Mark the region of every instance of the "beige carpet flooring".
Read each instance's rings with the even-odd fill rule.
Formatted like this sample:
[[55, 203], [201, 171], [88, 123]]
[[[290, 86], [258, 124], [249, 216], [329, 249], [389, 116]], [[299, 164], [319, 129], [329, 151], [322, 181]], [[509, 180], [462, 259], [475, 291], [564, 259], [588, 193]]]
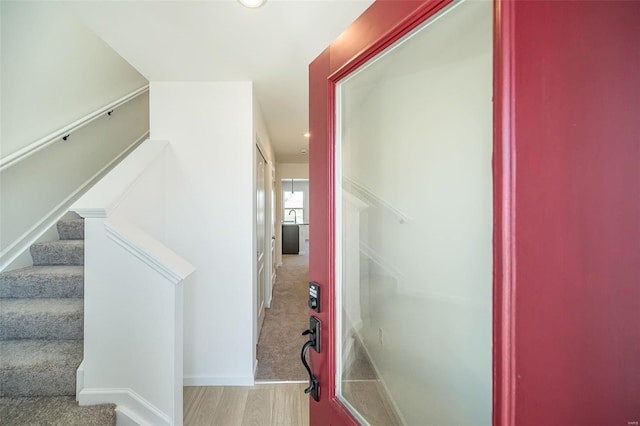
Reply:
[[309, 380], [306, 372], [300, 361], [300, 350], [307, 338], [300, 334], [309, 327], [307, 300], [308, 300], [308, 255], [283, 255], [283, 264], [278, 270], [273, 292], [271, 307], [266, 312], [263, 326], [259, 339], [257, 350], [258, 365], [255, 380], [282, 381]]
[[[300, 334], [309, 327], [308, 292], [308, 255], [283, 255], [283, 264], [278, 270], [274, 287], [271, 307], [266, 310], [264, 323], [259, 339], [257, 351], [258, 366], [256, 374], [256, 380], [265, 381], [283, 381], [308, 380], [308, 376], [300, 361], [300, 349], [308, 338]], [[376, 376], [363, 350], [356, 350], [356, 358], [344, 375], [345, 380], [376, 379]]]

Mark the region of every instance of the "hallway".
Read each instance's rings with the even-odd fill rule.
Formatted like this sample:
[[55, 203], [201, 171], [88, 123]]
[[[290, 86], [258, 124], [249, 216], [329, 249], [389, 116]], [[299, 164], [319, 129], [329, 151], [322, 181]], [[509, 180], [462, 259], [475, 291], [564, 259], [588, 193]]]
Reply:
[[256, 374], [256, 381], [266, 382], [281, 381], [302, 381], [307, 380], [307, 376], [299, 358], [300, 349], [306, 339], [300, 334], [308, 327], [308, 309], [307, 305], [308, 285], [308, 270], [309, 256], [305, 255], [283, 255], [283, 265], [278, 269], [276, 281], [273, 290], [273, 297], [270, 308], [266, 310], [264, 323], [259, 339], [257, 351], [258, 368]]

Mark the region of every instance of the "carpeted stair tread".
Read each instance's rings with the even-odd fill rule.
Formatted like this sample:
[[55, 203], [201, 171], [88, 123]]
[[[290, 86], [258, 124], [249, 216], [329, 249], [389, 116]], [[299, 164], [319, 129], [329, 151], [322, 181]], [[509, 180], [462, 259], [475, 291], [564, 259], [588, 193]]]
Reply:
[[84, 240], [60, 240], [54, 241], [36, 243], [31, 246], [31, 253], [34, 265], [83, 265], [84, 261]]
[[84, 219], [78, 218], [76, 219], [66, 219], [60, 220], [57, 224], [57, 229], [59, 236], [60, 240], [84, 240]]
[[0, 341], [0, 397], [6, 397], [66, 395], [75, 395], [76, 371], [83, 357], [83, 341], [75, 340], [58, 340], [54, 341], [42, 340], [11, 340], [9, 341]]
[[0, 340], [19, 339], [55, 339], [70, 340], [83, 338], [83, 299], [0, 299]]
[[0, 274], [0, 298], [82, 298], [84, 285], [84, 270], [83, 266], [68, 265], [55, 265], [53, 266], [46, 265], [42, 266], [33, 266], [14, 270], [6, 272]]
[[78, 406], [73, 397], [36, 397], [34, 398], [0, 398], [0, 424], [19, 426], [45, 425], [50, 426], [112, 426], [116, 424], [115, 404], [108, 404], [89, 406]]

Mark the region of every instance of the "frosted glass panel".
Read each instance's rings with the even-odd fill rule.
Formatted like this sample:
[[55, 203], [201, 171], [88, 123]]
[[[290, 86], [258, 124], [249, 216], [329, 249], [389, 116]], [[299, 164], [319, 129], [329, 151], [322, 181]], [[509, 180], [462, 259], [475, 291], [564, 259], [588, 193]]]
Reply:
[[488, 1], [467, 1], [454, 4], [339, 84], [337, 90], [337, 179], [339, 190], [337, 236], [337, 279], [340, 289], [338, 395], [363, 420], [371, 424], [448, 425], [491, 425], [492, 253], [492, 3]]

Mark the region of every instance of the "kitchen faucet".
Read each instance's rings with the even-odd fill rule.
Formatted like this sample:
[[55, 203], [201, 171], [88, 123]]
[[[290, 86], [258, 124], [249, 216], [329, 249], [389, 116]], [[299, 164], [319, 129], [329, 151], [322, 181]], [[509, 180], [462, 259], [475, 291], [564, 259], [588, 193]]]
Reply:
[[294, 223], [298, 224], [297, 223], [297, 216], [295, 210], [296, 209], [290, 209], [288, 215], [289, 217], [293, 212], [294, 216]]

